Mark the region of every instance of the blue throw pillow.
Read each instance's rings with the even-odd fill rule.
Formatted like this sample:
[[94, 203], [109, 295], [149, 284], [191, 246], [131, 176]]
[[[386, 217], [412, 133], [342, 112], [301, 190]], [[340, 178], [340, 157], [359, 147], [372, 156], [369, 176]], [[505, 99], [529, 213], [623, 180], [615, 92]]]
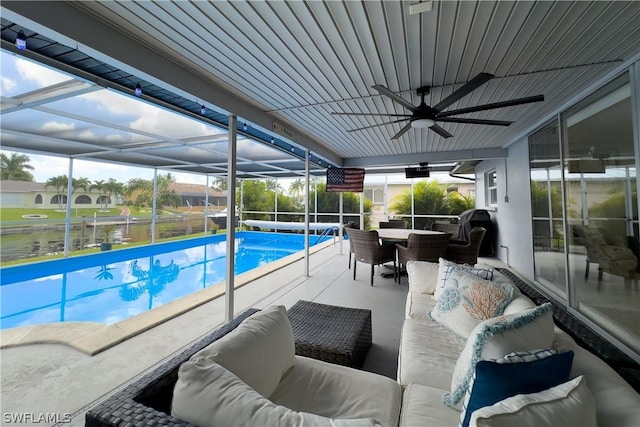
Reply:
[[526, 394], [539, 392], [566, 382], [570, 379], [570, 374], [574, 353], [570, 351], [530, 362], [512, 363], [501, 363], [486, 360], [480, 361], [476, 364], [475, 379], [461, 426], [468, 427], [472, 413], [479, 408], [492, 405], [509, 397], [519, 394]]

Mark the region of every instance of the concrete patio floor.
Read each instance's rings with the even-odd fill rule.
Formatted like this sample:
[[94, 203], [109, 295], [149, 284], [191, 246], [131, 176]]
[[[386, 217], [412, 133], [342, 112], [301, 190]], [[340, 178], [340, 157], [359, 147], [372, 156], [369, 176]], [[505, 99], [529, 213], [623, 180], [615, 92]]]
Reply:
[[[1, 398], [2, 424], [21, 425], [44, 425], [36, 422], [15, 422], [17, 417], [36, 418], [55, 414], [58, 421], [68, 421], [64, 425], [84, 425], [84, 414], [88, 406], [154, 366], [211, 330], [223, 323], [225, 298], [221, 297], [181, 315], [93, 356], [88, 355], [65, 345], [55, 344], [35, 344], [2, 349], [0, 353]], [[348, 246], [344, 246], [342, 255], [338, 243], [310, 256], [310, 277], [304, 276], [304, 260], [296, 262], [235, 290], [235, 312], [239, 313], [249, 307], [264, 308], [274, 304], [281, 304], [289, 307], [301, 299], [330, 304], [371, 309], [373, 314], [373, 345], [365, 362], [364, 369], [395, 378], [400, 334], [403, 319], [407, 285], [397, 285], [392, 278], [384, 278], [376, 274], [374, 287], [369, 286], [368, 267], [358, 269], [357, 281], [352, 280], [352, 271], [348, 269]]]

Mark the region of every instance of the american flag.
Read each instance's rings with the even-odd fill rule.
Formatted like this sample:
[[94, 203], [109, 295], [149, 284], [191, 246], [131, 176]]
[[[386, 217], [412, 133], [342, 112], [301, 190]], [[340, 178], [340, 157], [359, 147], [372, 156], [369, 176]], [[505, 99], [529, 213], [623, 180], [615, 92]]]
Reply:
[[327, 179], [326, 192], [363, 192], [363, 184], [365, 173], [365, 169], [353, 168], [329, 168], [327, 171]]

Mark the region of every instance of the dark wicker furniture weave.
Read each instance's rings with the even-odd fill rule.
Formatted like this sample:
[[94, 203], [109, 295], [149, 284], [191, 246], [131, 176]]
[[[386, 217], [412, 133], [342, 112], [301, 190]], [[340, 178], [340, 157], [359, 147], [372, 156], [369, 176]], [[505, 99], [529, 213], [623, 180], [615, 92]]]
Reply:
[[402, 244], [396, 244], [396, 248], [398, 256], [398, 273], [396, 274], [399, 284], [401, 281], [402, 266], [406, 267], [406, 263], [411, 260], [416, 261], [425, 261], [438, 263], [440, 257], [444, 257], [451, 237], [451, 233], [444, 233], [442, 234], [432, 234], [428, 235], [414, 234], [409, 234], [406, 246]]
[[640, 394], [640, 365], [617, 348], [600, 335], [586, 325], [576, 317], [567, 311], [566, 307], [551, 300], [507, 269], [498, 267], [499, 271], [511, 279], [523, 293], [539, 305], [550, 301], [553, 306], [553, 315], [555, 324], [573, 338], [578, 344], [603, 360], [633, 387]]
[[468, 242], [453, 240], [450, 241], [445, 255], [445, 259], [461, 264], [467, 264], [472, 265], [476, 264], [482, 241], [486, 232], [486, 229], [482, 227], [474, 227], [469, 234], [469, 240]]
[[372, 342], [371, 310], [334, 306], [300, 300], [289, 309], [288, 314], [293, 330], [296, 350], [296, 354], [350, 367], [362, 367], [364, 360]]
[[355, 229], [348, 229], [347, 232], [353, 248], [354, 253], [353, 274], [353, 279], [356, 280], [356, 270], [357, 262], [363, 262], [371, 265], [370, 278], [370, 285], [373, 286], [374, 276], [374, 266], [388, 262], [393, 262], [393, 271], [395, 276], [396, 266], [396, 258], [395, 245], [391, 244], [381, 244], [378, 233], [375, 229], [370, 231]]
[[259, 310], [249, 309], [241, 314], [233, 320], [201, 339], [155, 369], [141, 377], [95, 406], [88, 411], [85, 416], [85, 425], [98, 427], [111, 426], [192, 426], [188, 423], [170, 415], [170, 410], [174, 386], [177, 380], [178, 370], [181, 364], [188, 360], [192, 355], [233, 330], [244, 319]]

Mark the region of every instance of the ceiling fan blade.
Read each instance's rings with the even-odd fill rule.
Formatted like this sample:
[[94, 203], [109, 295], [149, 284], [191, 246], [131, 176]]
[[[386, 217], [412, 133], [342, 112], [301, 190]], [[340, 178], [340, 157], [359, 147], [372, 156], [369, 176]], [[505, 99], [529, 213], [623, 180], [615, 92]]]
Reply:
[[397, 114], [375, 113], [363, 113], [343, 112], [331, 112], [332, 115], [336, 115], [357, 116], [379, 116], [400, 117], [411, 117], [411, 115], [409, 114]]
[[474, 124], [493, 125], [504, 126], [508, 126], [514, 122], [511, 121], [489, 120], [482, 119], [462, 118], [450, 118], [448, 117], [444, 118], [436, 117], [435, 120], [442, 122], [459, 123]]
[[403, 127], [400, 131], [391, 138], [393, 140], [394, 140], [398, 139], [412, 128], [411, 123], [408, 123], [407, 125]]
[[520, 105], [524, 104], [537, 102], [544, 101], [544, 95], [538, 95], [534, 96], [487, 104], [454, 110], [449, 111], [438, 114], [438, 117], [446, 117], [454, 115], [462, 114], [493, 109], [506, 107]]
[[409, 120], [409, 118], [405, 118], [407, 119], [401, 119], [389, 122], [381, 123], [368, 126], [349, 130], [347, 130], [347, 132], [351, 132], [363, 130], [367, 129], [386, 125], [391, 124], [393, 124]]
[[479, 87], [488, 81], [494, 78], [495, 76], [491, 74], [487, 73], [480, 73], [468, 82], [448, 96], [439, 103], [431, 108], [437, 112], [439, 112], [445, 109], [449, 106], [465, 96]]
[[395, 102], [401, 105], [414, 113], [416, 111], [416, 107], [407, 101], [384, 86], [380, 85], [375, 85], [371, 87], [376, 90], [383, 95], [386, 96]]
[[444, 138], [449, 138], [453, 136], [453, 135], [438, 125], [436, 124], [435, 124], [428, 128], [430, 129], [437, 133]]

